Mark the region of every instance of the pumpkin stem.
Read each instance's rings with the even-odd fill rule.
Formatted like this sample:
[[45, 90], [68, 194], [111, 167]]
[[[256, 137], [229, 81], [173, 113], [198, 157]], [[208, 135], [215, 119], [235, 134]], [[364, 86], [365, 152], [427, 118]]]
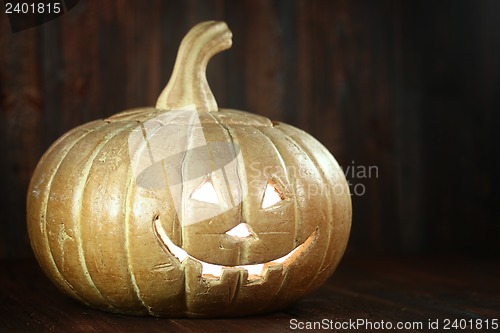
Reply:
[[218, 111], [217, 103], [209, 86], [206, 77], [206, 66], [211, 57], [218, 53], [231, 47], [232, 43], [232, 34], [225, 22], [207, 21], [198, 24], [190, 30], [181, 42], [172, 75], [168, 83], [160, 95], [157, 101], [156, 108], [163, 110], [170, 110], [196, 107], [196, 111]]

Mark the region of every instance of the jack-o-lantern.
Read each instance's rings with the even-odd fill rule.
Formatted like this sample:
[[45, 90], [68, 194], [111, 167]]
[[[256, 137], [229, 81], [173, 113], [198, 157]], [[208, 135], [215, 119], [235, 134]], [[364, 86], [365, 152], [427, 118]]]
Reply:
[[104, 120], [98, 120], [73, 129], [52, 145], [39, 162], [29, 188], [27, 204], [27, 223], [32, 246], [40, 265], [52, 281], [67, 294], [90, 306], [108, 311], [132, 314], [177, 317], [195, 317], [236, 316], [266, 312], [283, 308], [314, 290], [330, 276], [339, 262], [347, 244], [351, 221], [351, 202], [347, 183], [341, 169], [331, 154], [314, 138], [297, 128], [249, 113], [218, 108], [206, 80], [205, 71], [208, 60], [215, 54], [230, 47], [232, 35], [224, 22], [204, 22], [194, 27], [183, 40], [170, 82], [160, 96], [155, 108], [143, 108], [122, 112]]

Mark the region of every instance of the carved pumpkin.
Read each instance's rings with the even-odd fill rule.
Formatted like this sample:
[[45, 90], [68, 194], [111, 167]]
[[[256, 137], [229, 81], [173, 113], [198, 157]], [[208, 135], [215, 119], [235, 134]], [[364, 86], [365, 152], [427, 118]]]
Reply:
[[171, 80], [159, 97], [156, 107], [131, 110], [75, 128], [56, 141], [43, 156], [34, 173], [28, 192], [27, 209], [28, 230], [35, 255], [46, 274], [65, 293], [90, 306], [108, 311], [130, 314], [177, 317], [238, 316], [266, 312], [283, 308], [314, 290], [329, 277], [339, 263], [347, 243], [351, 220], [351, 201], [345, 177], [332, 155], [310, 135], [289, 125], [272, 122], [264, 117], [239, 111], [218, 108], [205, 77], [206, 64], [213, 55], [231, 46], [231, 32], [223, 22], [204, 22], [194, 27], [183, 40]]

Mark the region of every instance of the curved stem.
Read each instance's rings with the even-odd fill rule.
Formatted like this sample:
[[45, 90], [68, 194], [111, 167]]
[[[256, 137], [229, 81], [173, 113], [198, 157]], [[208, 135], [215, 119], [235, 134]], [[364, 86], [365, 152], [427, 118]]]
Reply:
[[182, 41], [178, 52], [173, 72], [170, 80], [158, 98], [156, 106], [157, 109], [168, 110], [188, 108], [192, 108], [196, 107], [196, 111], [218, 111], [217, 103], [209, 86], [206, 77], [206, 66], [211, 57], [220, 52], [231, 47], [232, 43], [232, 34], [225, 22], [207, 21], [198, 24], [189, 31]]

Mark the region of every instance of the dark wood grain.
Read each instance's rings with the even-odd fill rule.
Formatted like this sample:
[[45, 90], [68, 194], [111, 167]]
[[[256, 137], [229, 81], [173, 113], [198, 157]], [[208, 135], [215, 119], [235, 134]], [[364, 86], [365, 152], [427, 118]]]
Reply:
[[[294, 319], [302, 322], [329, 319], [340, 322], [361, 319], [390, 322], [423, 322], [422, 329], [405, 330], [405, 332], [430, 332], [426, 325], [429, 319], [500, 319], [500, 285], [497, 280], [500, 273], [500, 262], [459, 258], [438, 258], [409, 257], [400, 259], [346, 258], [332, 278], [314, 294], [284, 311], [261, 316], [233, 319], [188, 320], [124, 316], [106, 313], [85, 307], [61, 294], [43, 275], [35, 263], [30, 261], [2, 262], [3, 268], [0, 272], [0, 331], [5, 332], [201, 332], [290, 332], [290, 320]], [[475, 332], [482, 332], [487, 330], [471, 330]], [[352, 331], [369, 331], [361, 329]]]
[[500, 200], [500, 157], [498, 153], [500, 113], [500, 19], [500, 3], [495, 0], [400, 1], [396, 0], [370, 1], [357, 0], [271, 1], [263, 0], [109, 1], [83, 0], [68, 13], [43, 25], [12, 34], [6, 15], [0, 14], [0, 150], [3, 156], [0, 165], [0, 258], [26, 258], [31, 253], [24, 223], [26, 190], [37, 161], [52, 142], [68, 130], [87, 121], [108, 116], [127, 108], [152, 105], [170, 76], [180, 40], [191, 26], [202, 20], [215, 19], [227, 21], [234, 34], [233, 48], [215, 57], [208, 67], [208, 78], [220, 106], [246, 110], [290, 123], [311, 133], [327, 147], [344, 167], [377, 167], [377, 177], [364, 178], [348, 173], [349, 182], [365, 190], [364, 195], [353, 195], [353, 226], [349, 253], [452, 253], [500, 256], [500, 217], [498, 207]]
[[[41, 141], [42, 134], [43, 108], [43, 95], [41, 78], [43, 71], [38, 47], [37, 32], [31, 29], [12, 34], [6, 18], [2, 13], [0, 22], [0, 151], [3, 156], [0, 165], [0, 199], [3, 216], [0, 220], [0, 257], [22, 257], [28, 255], [29, 249], [24, 223], [24, 205], [27, 185], [31, 177], [32, 172], [42, 152], [45, 148]], [[16, 218], [20, 222], [15, 223], [11, 218]]]

